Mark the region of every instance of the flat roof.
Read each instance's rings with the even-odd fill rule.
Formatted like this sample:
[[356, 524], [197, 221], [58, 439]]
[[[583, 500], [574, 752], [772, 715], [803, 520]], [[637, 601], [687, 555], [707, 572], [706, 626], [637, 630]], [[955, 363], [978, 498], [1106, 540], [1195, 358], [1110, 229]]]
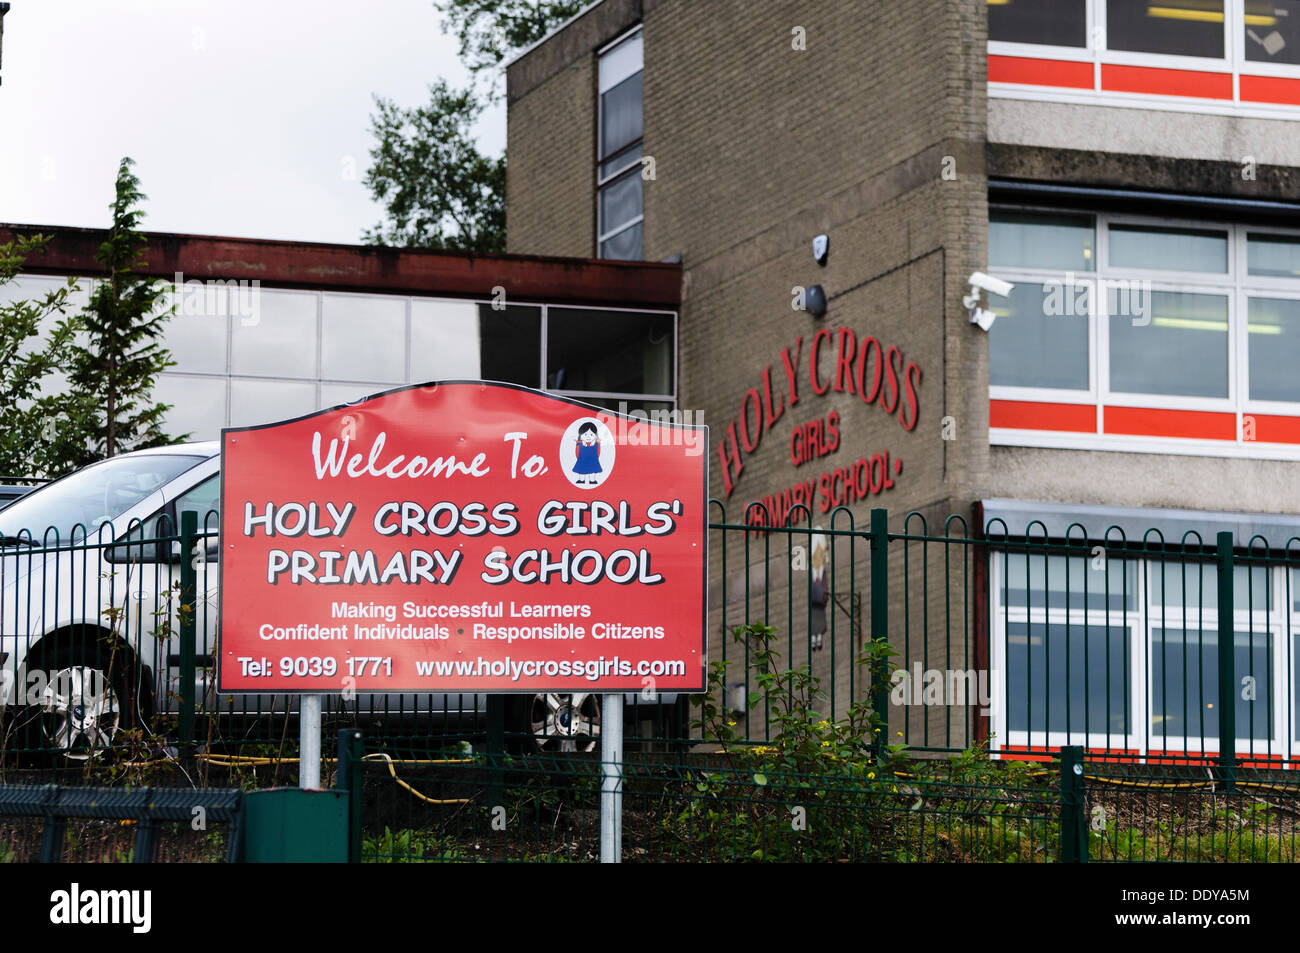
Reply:
[[594, 0], [565, 21], [548, 32], [540, 38], [501, 62], [501, 69], [506, 70], [518, 60], [522, 58], [568, 27], [573, 23], [601, 4], [605, 0]]
[[[680, 263], [638, 262], [509, 254], [494, 255], [369, 245], [352, 245], [152, 232], [141, 232], [147, 242], [139, 274], [173, 280], [177, 272], [189, 279], [257, 280], [268, 287], [296, 288], [449, 297], [493, 297], [493, 288], [505, 287], [508, 300], [679, 310], [681, 294]], [[94, 277], [104, 272], [95, 255], [109, 233], [104, 229], [0, 223], [0, 244], [37, 233], [51, 236], [45, 253], [29, 255], [23, 267], [23, 273]]]

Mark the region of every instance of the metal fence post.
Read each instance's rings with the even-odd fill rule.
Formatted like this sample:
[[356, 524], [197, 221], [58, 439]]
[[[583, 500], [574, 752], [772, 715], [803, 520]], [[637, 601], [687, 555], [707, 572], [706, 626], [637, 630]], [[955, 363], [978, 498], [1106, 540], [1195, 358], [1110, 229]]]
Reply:
[[1235, 724], [1236, 696], [1234, 603], [1234, 570], [1233, 533], [1225, 531], [1217, 533], [1218, 650], [1218, 691], [1219, 755], [1220, 777], [1226, 791], [1235, 790], [1236, 738]]
[[182, 749], [187, 756], [194, 738], [196, 659], [197, 587], [196, 554], [198, 545], [198, 513], [188, 509], [181, 514], [179, 621], [180, 679], [177, 702], [179, 713], [179, 736]]
[[[871, 576], [871, 637], [873, 641], [887, 644], [889, 636], [888, 619], [888, 511], [884, 508], [872, 508], [870, 530]], [[889, 737], [889, 692], [886, 678], [887, 660], [883, 658], [877, 660], [871, 673], [873, 701], [879, 731], [875, 736], [874, 746], [877, 760], [881, 759]]]
[[338, 741], [338, 761], [336, 787], [348, 793], [348, 863], [360, 863], [362, 843], [362, 816], [364, 745], [362, 732], [356, 729], [347, 728], [339, 730]]
[[1080, 745], [1060, 748], [1060, 829], [1059, 860], [1063, 863], [1080, 863], [1088, 861], [1088, 853], [1086, 815], [1084, 809], [1084, 751]]
[[488, 694], [486, 700], [486, 746], [488, 759], [485, 796], [488, 806], [502, 805], [504, 798], [505, 725], [506, 717], [506, 696], [497, 694]]

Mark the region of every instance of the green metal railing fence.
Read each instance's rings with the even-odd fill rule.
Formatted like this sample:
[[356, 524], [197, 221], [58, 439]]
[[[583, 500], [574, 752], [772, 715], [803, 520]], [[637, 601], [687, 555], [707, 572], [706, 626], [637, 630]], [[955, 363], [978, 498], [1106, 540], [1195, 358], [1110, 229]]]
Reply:
[[[1154, 761], [1172, 757], [1212, 766], [1225, 784], [1242, 768], [1289, 767], [1300, 744], [1295, 650], [1300, 643], [1300, 540], [1203, 538], [1192, 532], [1173, 542], [1153, 530], [1134, 540], [1114, 528], [1072, 526], [1055, 538], [1041, 524], [972, 526], [964, 517], [874, 511], [864, 527], [848, 509], [833, 510], [819, 527], [804, 506], [776, 526], [760, 504], [751, 504], [737, 523], [714, 500], [710, 528], [709, 657], [728, 666], [713, 691], [738, 740], [762, 745], [774, 738], [773, 688], [760, 685], [752, 642], [734, 634], [758, 623], [773, 626], [779, 666], [805, 670], [817, 687], [812, 709], [832, 723], [866, 703], [882, 728], [874, 746], [901, 745], [937, 756], [985, 743], [991, 751], [1033, 758], [1071, 746]], [[175, 530], [168, 516], [115, 538], [107, 525], [87, 532], [10, 536], [0, 549], [0, 772], [37, 762], [83, 773], [109, 753], [128, 761], [175, 765], [207, 782], [219, 756], [245, 755], [288, 763], [296, 754], [296, 702], [285, 695], [219, 695], [212, 670], [219, 602], [217, 513], [183, 513]], [[587, 753], [598, 748], [598, 730], [582, 735], [546, 734], [545, 705], [591, 706], [584, 723], [599, 725], [599, 695], [493, 699], [480, 695], [362, 695], [327, 700], [327, 727], [361, 727], [371, 734], [426, 735], [496, 753]], [[624, 719], [633, 752], [652, 753], [709, 745], [698, 708], [685, 696], [627, 694]], [[874, 643], [891, 645], [893, 657], [860, 661]], [[96, 697], [113, 699], [102, 712], [93, 708]]]

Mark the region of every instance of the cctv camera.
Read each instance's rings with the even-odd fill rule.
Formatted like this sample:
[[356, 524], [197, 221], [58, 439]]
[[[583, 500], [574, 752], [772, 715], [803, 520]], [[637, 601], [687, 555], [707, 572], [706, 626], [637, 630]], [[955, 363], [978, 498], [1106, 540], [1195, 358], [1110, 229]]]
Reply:
[[1000, 297], [1007, 297], [1014, 288], [1014, 284], [1000, 279], [995, 278], [982, 272], [977, 271], [970, 276], [969, 283], [972, 289], [982, 289]]
[[996, 314], [992, 311], [987, 309], [975, 308], [972, 313], [971, 318], [971, 322], [977, 324], [984, 332], [989, 332], [996, 318]]

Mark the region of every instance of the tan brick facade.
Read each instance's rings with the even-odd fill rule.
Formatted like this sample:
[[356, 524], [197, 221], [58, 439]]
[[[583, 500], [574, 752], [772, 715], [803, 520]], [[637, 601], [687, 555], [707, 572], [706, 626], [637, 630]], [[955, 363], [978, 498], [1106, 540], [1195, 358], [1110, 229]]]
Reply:
[[[961, 307], [965, 275], [984, 266], [987, 187], [984, 172], [983, 15], [977, 0], [935, 5], [927, 18], [904, 4], [819, 3], [666, 0], [606, 1], [511, 66], [509, 74], [509, 250], [590, 256], [594, 249], [595, 50], [638, 22], [644, 28], [644, 149], [654, 160], [655, 179], [645, 182], [645, 259], [682, 255], [684, 282], [679, 345], [681, 408], [702, 411], [711, 429], [711, 488], [733, 523], [744, 521], [746, 504], [813, 480], [813, 523], [829, 527], [832, 518], [821, 509], [821, 476], [888, 452], [891, 486], [835, 515], [834, 529], [866, 528], [872, 506], [888, 506], [893, 531], [916, 509], [941, 529], [948, 513], [968, 514], [987, 477], [987, 344]], [[831, 606], [837, 651], [808, 654], [801, 618], [807, 577], [786, 571], [795, 540], [783, 534], [750, 545], [748, 601], [741, 534], [732, 533], [724, 582], [720, 533], [712, 546], [711, 656], [720, 658], [723, 627], [773, 614], [772, 623], [794, 633], [793, 661], [811, 660], [843, 711], [859, 637], [850, 642], [850, 612]], [[749, 434], [753, 448], [727, 497], [719, 455], [752, 388], [770, 405], [775, 422]], [[869, 596], [866, 540], [843, 538], [836, 543], [836, 592], [857, 592], [864, 630]], [[796, 467], [790, 462], [794, 431], [835, 413], [840, 433], [837, 450]], [[793, 287], [822, 284], [831, 302], [823, 319], [792, 309]], [[870, 386], [878, 359], [885, 363], [881, 392], [868, 404], [856, 392], [857, 348], [871, 350], [864, 378]], [[898, 646], [922, 641], [920, 591], [913, 586], [911, 630], [905, 632], [901, 610], [891, 622], [891, 638]], [[827, 268], [813, 262], [811, 239], [824, 231], [831, 241]], [[782, 350], [797, 361], [798, 401], [791, 407]], [[818, 397], [809, 363], [817, 341], [821, 382], [832, 386]], [[902, 571], [891, 574], [891, 603], [904, 606]], [[942, 612], [943, 587], [932, 585], [928, 601], [933, 612]], [[850, 351], [841, 390], [834, 386], [843, 347]], [[899, 421], [913, 393], [918, 419]], [[954, 440], [940, 439], [944, 416], [951, 415]], [[889, 379], [891, 356], [898, 376], [896, 402]], [[758, 402], [746, 402], [752, 426]], [[765, 368], [774, 393], [766, 397]]]

